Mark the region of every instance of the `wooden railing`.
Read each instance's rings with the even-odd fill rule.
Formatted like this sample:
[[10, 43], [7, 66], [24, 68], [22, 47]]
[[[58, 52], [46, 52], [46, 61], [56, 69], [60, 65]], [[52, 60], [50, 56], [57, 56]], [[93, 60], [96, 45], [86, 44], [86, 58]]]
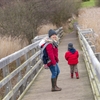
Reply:
[[[95, 45], [91, 43], [93, 42], [89, 40], [91, 40], [89, 37], [91, 36], [89, 35], [90, 33], [92, 37], [94, 33], [92, 29], [81, 29], [77, 24], [76, 26], [78, 33], [79, 41], [83, 51], [84, 59], [86, 66], [86, 67], [88, 74], [91, 85], [91, 87], [93, 91], [93, 93], [95, 100], [100, 100], [100, 53], [96, 53]], [[95, 37], [94, 38], [95, 40]]]
[[[0, 96], [0, 100], [20, 100], [24, 94], [28, 89], [31, 85], [35, 79], [36, 77], [42, 69], [43, 67], [43, 65], [39, 55], [40, 55], [40, 51], [38, 47], [38, 45], [40, 41], [39, 41], [40, 39], [36, 41], [24, 48], [6, 57], [1, 59], [0, 62], [0, 72], [2, 75], [2, 79], [0, 81], [0, 92], [2, 95]], [[59, 37], [61, 37], [63, 32], [63, 28], [62, 27], [56, 30], [56, 31]], [[43, 38], [42, 36], [41, 40]], [[39, 37], [41, 37], [40, 35]]]

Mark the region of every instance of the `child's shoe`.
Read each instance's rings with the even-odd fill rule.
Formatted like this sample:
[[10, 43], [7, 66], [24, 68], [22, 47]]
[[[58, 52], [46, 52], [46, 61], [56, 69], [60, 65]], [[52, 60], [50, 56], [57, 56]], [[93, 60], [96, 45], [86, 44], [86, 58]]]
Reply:
[[76, 79], [79, 79], [79, 75], [78, 72], [75, 72], [76, 76]]
[[76, 77], [76, 79], [79, 79], [79, 77]]

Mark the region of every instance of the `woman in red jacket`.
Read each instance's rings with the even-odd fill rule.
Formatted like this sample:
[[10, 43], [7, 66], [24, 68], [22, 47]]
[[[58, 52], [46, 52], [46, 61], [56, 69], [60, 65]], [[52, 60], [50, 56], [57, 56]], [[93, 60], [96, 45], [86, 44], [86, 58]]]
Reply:
[[77, 67], [79, 54], [77, 50], [74, 49], [76, 48], [74, 48], [72, 43], [69, 43], [68, 46], [68, 50], [65, 54], [65, 58], [68, 62], [68, 63], [70, 66], [71, 78], [73, 78], [73, 76], [74, 72], [75, 72], [77, 80], [78, 78], [79, 80], [78, 68]]
[[48, 61], [47, 65], [49, 68], [52, 74], [51, 78], [52, 90], [50, 91], [61, 91], [61, 87], [60, 89], [57, 85], [57, 79], [60, 72], [60, 70], [58, 64], [59, 61], [58, 56], [58, 40], [57, 42], [58, 38], [57, 40], [57, 35], [55, 31], [51, 29], [50, 29], [48, 33], [49, 39], [51, 42], [48, 42], [50, 43], [46, 46], [46, 50], [49, 58], [49, 63]]

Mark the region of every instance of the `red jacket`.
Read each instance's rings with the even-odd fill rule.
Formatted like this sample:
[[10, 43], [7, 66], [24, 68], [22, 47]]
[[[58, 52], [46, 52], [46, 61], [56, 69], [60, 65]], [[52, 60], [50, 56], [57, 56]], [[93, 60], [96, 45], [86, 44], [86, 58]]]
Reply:
[[48, 67], [52, 65], [56, 65], [54, 64], [58, 63], [59, 59], [58, 58], [58, 48], [53, 45], [51, 43], [47, 45], [46, 48], [50, 61], [47, 65], [48, 65]]
[[78, 63], [78, 60], [79, 54], [77, 50], [74, 54], [69, 51], [65, 53], [65, 58], [68, 62], [69, 65], [73, 65]]

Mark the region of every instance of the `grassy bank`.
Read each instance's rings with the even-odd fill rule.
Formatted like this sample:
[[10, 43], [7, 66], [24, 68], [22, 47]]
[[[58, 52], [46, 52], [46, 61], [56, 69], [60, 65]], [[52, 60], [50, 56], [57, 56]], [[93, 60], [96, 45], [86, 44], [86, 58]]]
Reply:
[[91, 1], [82, 2], [82, 7], [94, 7], [95, 5], [95, 1], [97, 0], [89, 0]]

